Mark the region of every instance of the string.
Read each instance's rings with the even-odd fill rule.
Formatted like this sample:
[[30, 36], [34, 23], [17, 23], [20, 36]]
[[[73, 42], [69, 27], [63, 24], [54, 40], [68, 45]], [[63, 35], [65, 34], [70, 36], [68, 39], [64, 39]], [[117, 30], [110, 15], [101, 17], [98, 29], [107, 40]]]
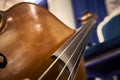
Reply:
[[[82, 54], [79, 54], [76, 62], [75, 62], [75, 65], [73, 66], [73, 69], [71, 70], [70, 75], [69, 75], [67, 80], [70, 80], [70, 79], [74, 70], [74, 71], [78, 61], [79, 60]], [[80, 50], [83, 51], [84, 49], [86, 44], [83, 45], [82, 49]], [[86, 39], [85, 43], [88, 40]], [[84, 34], [87, 35], [87, 34]], [[79, 52], [82, 53], [82, 52]], [[87, 33], [87, 32], [86, 32]], [[88, 33], [89, 33], [89, 32]]]
[[[73, 72], [74, 71], [78, 61], [79, 61], [80, 58], [82, 54], [79, 54], [74, 66], [73, 67], [73, 68], [70, 73], [70, 75], [69, 75], [67, 80], [70, 80], [71, 77]], [[82, 47], [81, 51], [85, 50], [84, 49], [84, 47]], [[81, 52], [80, 51], [80, 53], [81, 53]]]
[[[41, 80], [48, 72], [55, 64], [64, 53], [70, 46], [74, 41], [76, 38], [76, 36], [74, 34], [73, 37], [75, 36], [75, 39], [74, 37], [72, 41], [63, 51], [56, 59], [44, 72], [38, 79], [39, 80]], [[72, 38], [72, 37], [71, 36], [71, 38]]]
[[[59, 74], [56, 79], [57, 80], [59, 79], [65, 69], [72, 58], [75, 54], [77, 50], [79, 47], [79, 46], [84, 38], [78, 43], [78, 45], [77, 46], [70, 57], [67, 62], [64, 66]], [[79, 37], [79, 36], [80, 35], [76, 36]], [[77, 60], [79, 58], [78, 56]], [[81, 55], [81, 54], [80, 53], [80, 55]]]
[[65, 65], [62, 69], [57, 78], [55, 79], [58, 80], [67, 66], [74, 54], [77, 48], [76, 48], [73, 53], [70, 57]]
[[[86, 32], [85, 35], [85, 37], [84, 35], [81, 41], [80, 41], [75, 49], [69, 59], [65, 65], [62, 69], [62, 70], [57, 77], [56, 80], [58, 80], [62, 74], [65, 69], [72, 58], [73, 56], [76, 52], [79, 47], [79, 46], [84, 39], [88, 40], [86, 39], [86, 35], [90, 32]], [[72, 74], [76, 64], [77, 64], [77, 63], [80, 57], [79, 56], [81, 56], [81, 55], [80, 53], [78, 57], [77, 60], [77, 61], [76, 61], [74, 66], [73, 67], [72, 71], [69, 76], [68, 79], [69, 80], [71, 76], [71, 74]], [[82, 53], [80, 52], [84, 50], [82, 50], [79, 52]], [[81, 48], [84, 49], [84, 47]], [[88, 27], [84, 28], [85, 29]], [[79, 37], [78, 35], [77, 37]], [[84, 31], [84, 30], [83, 29], [83, 31]], [[84, 45], [85, 47], [85, 44]]]

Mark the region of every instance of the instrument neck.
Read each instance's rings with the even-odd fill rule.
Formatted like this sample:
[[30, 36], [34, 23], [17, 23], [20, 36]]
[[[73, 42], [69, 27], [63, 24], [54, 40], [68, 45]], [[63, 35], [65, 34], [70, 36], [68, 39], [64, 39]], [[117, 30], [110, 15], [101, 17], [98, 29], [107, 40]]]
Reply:
[[[92, 18], [94, 19], [90, 19], [88, 23], [84, 25], [76, 31], [76, 33], [69, 39], [67, 40], [69, 41], [64, 42], [66, 43], [62, 45], [52, 56], [52, 58], [56, 59], [54, 61], [39, 78], [38, 80], [41, 80], [46, 77], [46, 73], [47, 75], [51, 70], [55, 70], [53, 68], [56, 64], [58, 61], [62, 66], [62, 68], [58, 75], [56, 76], [56, 80], [60, 80], [65, 76], [65, 80], [74, 80], [76, 73], [80, 63], [80, 61], [83, 55], [86, 44], [91, 32], [93, 29], [96, 22], [96, 19]], [[66, 73], [67, 73], [66, 76], [63, 74]]]
[[93, 29], [96, 22], [96, 19], [92, 18], [93, 19], [90, 19], [88, 23], [79, 28], [73, 36], [67, 41], [66, 42], [59, 50], [54, 53], [52, 57], [56, 59], [60, 59], [57, 61], [63, 62], [60, 64], [64, 64], [63, 68], [64, 66], [65, 68], [63, 69], [68, 69], [69, 76], [68, 79], [72, 78], [73, 79], [75, 75], [81, 59], [83, 55], [85, 48], [86, 45], [90, 34]]

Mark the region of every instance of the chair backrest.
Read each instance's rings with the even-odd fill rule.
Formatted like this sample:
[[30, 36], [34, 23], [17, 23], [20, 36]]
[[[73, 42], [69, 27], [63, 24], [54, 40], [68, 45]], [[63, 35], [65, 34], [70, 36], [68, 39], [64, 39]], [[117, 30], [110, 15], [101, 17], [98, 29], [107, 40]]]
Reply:
[[109, 40], [117, 37], [120, 36], [120, 14], [114, 17], [106, 24], [104, 26], [102, 29], [102, 33], [103, 33], [104, 40]]
[[106, 16], [102, 22], [98, 25], [97, 29], [97, 33], [99, 41], [100, 42], [104, 42], [106, 40], [112, 39], [118, 36], [120, 36], [120, 32], [119, 34], [120, 28], [120, 6], [114, 10], [110, 15]]

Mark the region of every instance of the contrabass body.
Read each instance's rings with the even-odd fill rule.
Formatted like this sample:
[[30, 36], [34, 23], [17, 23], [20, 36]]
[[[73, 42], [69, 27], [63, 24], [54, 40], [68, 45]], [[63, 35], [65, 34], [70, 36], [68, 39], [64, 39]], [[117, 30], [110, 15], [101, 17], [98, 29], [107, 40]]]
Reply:
[[[0, 11], [0, 29], [0, 53], [3, 54], [6, 59], [6, 63], [4, 67], [0, 68], [0, 80], [26, 80], [24, 79], [33, 80], [37, 80], [42, 74], [51, 64], [51, 63], [55, 60], [51, 58], [51, 56], [70, 36], [74, 34], [75, 31], [69, 28], [62, 23], [55, 17], [53, 15], [43, 8], [37, 5], [29, 3], [21, 3], [12, 7], [6, 11]], [[84, 63], [83, 59], [82, 59], [79, 67], [76, 74], [75, 80], [86, 80], [86, 75], [85, 70]], [[46, 80], [54, 80], [58, 73], [59, 74], [60, 73], [62, 66], [61, 68], [60, 63], [57, 63], [50, 72], [47, 77]], [[64, 80], [64, 79], [65, 78], [61, 79]]]

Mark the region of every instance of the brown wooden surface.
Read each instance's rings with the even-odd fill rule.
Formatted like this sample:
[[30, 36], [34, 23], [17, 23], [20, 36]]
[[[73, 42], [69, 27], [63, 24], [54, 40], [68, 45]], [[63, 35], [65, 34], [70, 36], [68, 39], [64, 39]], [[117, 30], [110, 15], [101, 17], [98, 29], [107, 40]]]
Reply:
[[[71, 29], [66, 26], [62, 23], [55, 17], [53, 15], [43, 8], [37, 5], [29, 3], [21, 3], [11, 8], [3, 13], [5, 17], [4, 19], [6, 19], [3, 21], [6, 21], [4, 27], [5, 30], [4, 31], [0, 36], [0, 52], [6, 56], [7, 60], [7, 65], [5, 68], [1, 69], [0, 70], [0, 80], [23, 80], [27, 78], [31, 80], [37, 80], [37, 79], [48, 67], [53, 61], [51, 58], [51, 56], [55, 50], [56, 51], [74, 32], [75, 31]], [[76, 80], [86, 80], [86, 75], [85, 70], [84, 63], [83, 60], [78, 70], [78, 72]], [[54, 69], [54, 71], [52, 71], [49, 79], [46, 80], [52, 80], [52, 77], [56, 76], [55, 74], [60, 72], [59, 67], [57, 64]]]

